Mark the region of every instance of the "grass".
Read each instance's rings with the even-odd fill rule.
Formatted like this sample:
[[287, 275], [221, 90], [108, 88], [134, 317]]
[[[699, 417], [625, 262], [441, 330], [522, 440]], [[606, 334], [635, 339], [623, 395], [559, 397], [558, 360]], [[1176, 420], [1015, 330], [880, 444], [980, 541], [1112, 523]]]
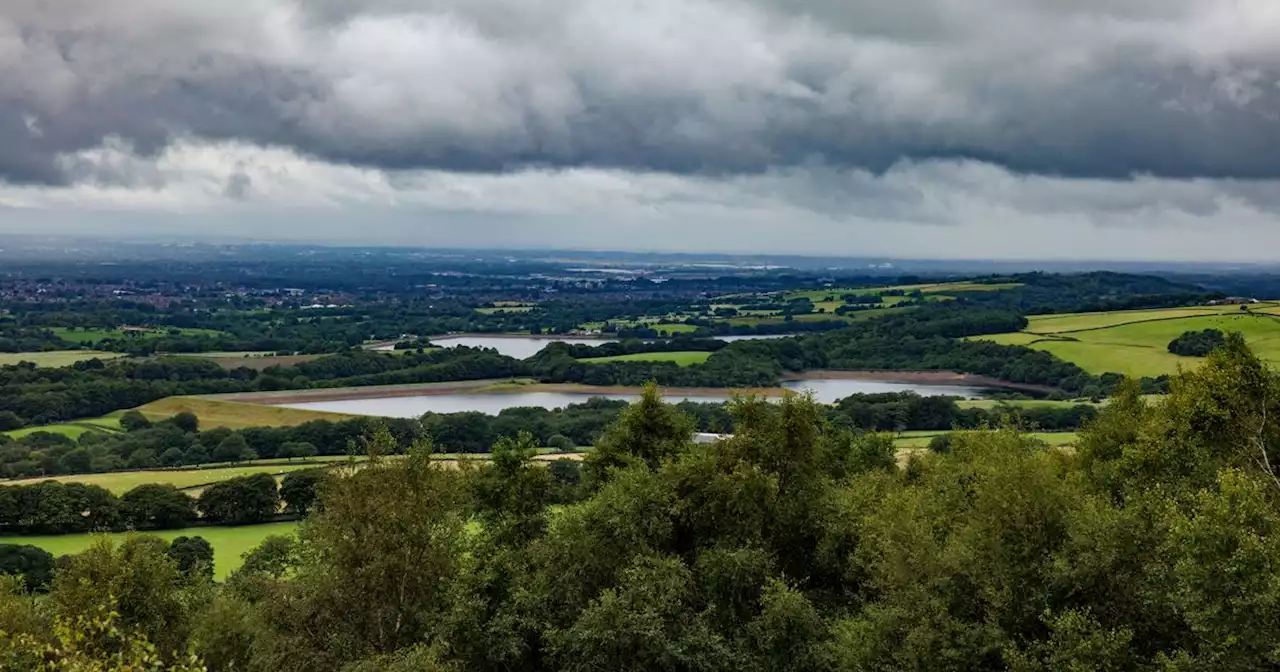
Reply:
[[[118, 328], [80, 328], [54, 327], [50, 329], [57, 337], [66, 342], [87, 345], [107, 339], [139, 338], [148, 339], [167, 336], [169, 331], [175, 328], [161, 326], [145, 331], [131, 331], [127, 332]], [[219, 335], [223, 332], [215, 330], [192, 328], [175, 329], [182, 335], [188, 336], [197, 335]]]
[[200, 536], [210, 542], [214, 549], [215, 578], [222, 580], [243, 564], [243, 555], [259, 545], [269, 536], [294, 534], [298, 525], [297, 521], [233, 527], [210, 526], [141, 533], [103, 533], [38, 536], [18, 536], [0, 537], [0, 543], [34, 545], [58, 556], [82, 552], [101, 539], [109, 539], [118, 542], [130, 534], [142, 534], [170, 541], [179, 536]]
[[357, 416], [339, 413], [306, 410], [201, 397], [188, 397], [179, 396], [166, 398], [141, 406], [137, 410], [152, 421], [165, 419], [182, 412], [193, 412], [199, 419], [201, 429], [224, 427], [231, 429], [241, 429], [249, 427], [274, 427], [295, 426], [314, 420], [343, 421]]
[[615, 362], [672, 362], [682, 366], [704, 363], [712, 353], [700, 351], [678, 351], [676, 352], [663, 352], [641, 353], [604, 357], [586, 358], [578, 361], [593, 364]]
[[[927, 447], [933, 438], [947, 433], [958, 434], [964, 432], [903, 432], [894, 439], [894, 445], [899, 448], [922, 448]], [[1057, 447], [1073, 445], [1078, 438], [1076, 432], [1027, 432], [1022, 435], [1043, 441], [1050, 446]]]
[[249, 475], [264, 473], [275, 475], [317, 467], [315, 463], [287, 463], [279, 460], [216, 468], [170, 470], [144, 470], [90, 474], [54, 476], [0, 482], [0, 487], [14, 485], [27, 485], [51, 480], [66, 483], [79, 483], [103, 487], [115, 494], [120, 495], [143, 484], [169, 484], [181, 489], [187, 489]]
[[1238, 306], [1196, 306], [1192, 307], [1106, 312], [1032, 316], [1028, 318], [1029, 326], [1023, 331], [1038, 334], [1061, 334], [1084, 330], [1107, 328], [1131, 323], [1168, 320], [1191, 317], [1202, 317], [1220, 315], [1243, 315]]
[[11, 365], [26, 361], [31, 362], [41, 367], [49, 367], [53, 368], [73, 365], [80, 361], [85, 361], [96, 358], [104, 360], [124, 357], [122, 353], [107, 352], [92, 350], [57, 350], [40, 352], [0, 353], [0, 365]]
[[1203, 306], [1164, 309], [1037, 316], [1030, 318], [1028, 328], [1023, 332], [978, 337], [1004, 344], [1023, 345], [1050, 353], [1095, 374], [1113, 372], [1135, 377], [1164, 375], [1198, 366], [1203, 359], [1177, 356], [1167, 351], [1168, 343], [1186, 331], [1216, 329], [1226, 332], [1240, 332], [1259, 358], [1274, 365], [1280, 365], [1280, 318], [1265, 312], [1276, 308], [1276, 304], [1267, 303], [1250, 306], [1257, 312], [1243, 312], [1236, 306]]
[[1069, 408], [1078, 405], [1094, 405], [1088, 400], [1040, 400], [1036, 399], [1022, 400], [1010, 400], [978, 399], [976, 400], [960, 400], [955, 403], [960, 408], [974, 408], [991, 409], [1004, 405], [1022, 408]]
[[170, 355], [170, 357], [198, 357], [210, 359], [225, 369], [234, 369], [244, 367], [260, 371], [273, 366], [290, 366], [314, 360], [324, 356], [315, 354], [303, 355], [276, 355], [269, 353], [208, 352], [210, 353], [188, 353]]

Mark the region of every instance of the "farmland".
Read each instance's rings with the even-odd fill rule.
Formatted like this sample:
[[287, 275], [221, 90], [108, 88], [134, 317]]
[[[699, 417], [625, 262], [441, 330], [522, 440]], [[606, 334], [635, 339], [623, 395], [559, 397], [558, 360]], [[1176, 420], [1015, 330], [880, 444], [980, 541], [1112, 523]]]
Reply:
[[[960, 434], [964, 432], [952, 432], [922, 431], [920, 432], [904, 432], [895, 436], [894, 443], [895, 447], [901, 449], [920, 448], [927, 447], [934, 438], [946, 434]], [[1078, 437], [1076, 432], [1025, 432], [1024, 436], [1042, 441], [1052, 447], [1068, 446], [1074, 444]]]
[[262, 473], [276, 475], [323, 466], [312, 461], [291, 463], [280, 460], [270, 460], [257, 463], [213, 468], [191, 469], [159, 469], [44, 477], [0, 482], [0, 486], [28, 485], [51, 480], [66, 483], [78, 483], [102, 487], [119, 496], [143, 484], [169, 484], [181, 489], [189, 489], [230, 479]]
[[1202, 359], [1175, 355], [1167, 351], [1168, 343], [1184, 332], [1215, 329], [1225, 332], [1240, 332], [1258, 356], [1269, 363], [1280, 364], [1280, 318], [1270, 312], [1276, 308], [1274, 303], [1252, 305], [1250, 312], [1242, 311], [1239, 306], [1217, 306], [1036, 316], [1029, 318], [1029, 325], [1024, 331], [976, 338], [1012, 345], [1023, 345], [1050, 353], [1095, 374], [1114, 372], [1136, 377], [1162, 375], [1197, 366]]
[[[299, 524], [295, 522], [283, 522], [234, 527], [205, 526], [143, 533], [147, 536], [155, 536], [168, 542], [180, 536], [200, 536], [207, 540], [214, 548], [215, 579], [224, 579], [243, 564], [243, 555], [257, 546], [270, 535], [292, 535]], [[36, 536], [20, 536], [0, 537], [0, 544], [23, 544], [36, 546], [58, 556], [82, 552], [100, 539], [106, 538], [117, 542], [128, 535], [137, 533], [126, 532], [122, 533], [101, 533]]]
[[260, 371], [273, 366], [287, 367], [317, 359], [322, 355], [277, 355], [271, 352], [208, 352], [190, 354], [170, 355], [174, 357], [198, 357], [210, 359], [226, 369], [235, 369], [244, 367]]
[[73, 365], [77, 362], [96, 358], [104, 360], [112, 359], [124, 356], [124, 354], [91, 350], [55, 350], [39, 352], [0, 353], [0, 365], [11, 365], [26, 361], [42, 367], [61, 367]]
[[603, 357], [589, 358], [578, 360], [584, 363], [598, 364], [614, 362], [671, 362], [683, 366], [704, 363], [712, 353], [700, 351], [677, 351], [675, 352], [660, 352], [640, 353]]
[[193, 412], [199, 419], [202, 430], [220, 427], [232, 429], [242, 429], [248, 427], [264, 427], [295, 426], [314, 420], [341, 421], [355, 416], [338, 413], [305, 410], [203, 397], [184, 397], [180, 396], [162, 399], [142, 406], [137, 409], [150, 420], [162, 420], [183, 412]]

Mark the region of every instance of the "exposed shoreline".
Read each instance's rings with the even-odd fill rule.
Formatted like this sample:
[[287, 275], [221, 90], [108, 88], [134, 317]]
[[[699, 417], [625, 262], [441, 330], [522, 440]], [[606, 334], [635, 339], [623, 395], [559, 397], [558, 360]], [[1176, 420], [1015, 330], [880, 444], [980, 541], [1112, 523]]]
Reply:
[[1017, 390], [1041, 393], [1054, 392], [1058, 389], [1048, 386], [1012, 382], [980, 375], [938, 370], [908, 371], [880, 370], [811, 370], [806, 372], [784, 374], [782, 380], [820, 379], [843, 380], [857, 380], [917, 384], [948, 385], [986, 387]]

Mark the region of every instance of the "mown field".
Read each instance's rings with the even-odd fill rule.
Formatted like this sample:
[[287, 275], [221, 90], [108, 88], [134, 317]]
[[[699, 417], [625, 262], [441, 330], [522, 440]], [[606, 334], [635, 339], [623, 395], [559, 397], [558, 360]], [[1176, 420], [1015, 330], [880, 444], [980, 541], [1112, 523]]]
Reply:
[[704, 363], [712, 353], [697, 351], [677, 351], [675, 352], [662, 352], [640, 353], [605, 357], [587, 358], [578, 361], [585, 363], [597, 364], [613, 362], [672, 362], [682, 366]]
[[283, 475], [289, 472], [319, 467], [334, 460], [299, 461], [291, 463], [281, 460], [270, 460], [231, 466], [202, 468], [198, 469], [159, 469], [42, 477], [19, 480], [0, 481], [0, 486], [27, 485], [51, 480], [66, 483], [78, 483], [100, 486], [119, 496], [143, 484], [169, 484], [181, 489], [190, 489], [239, 477], [262, 473]]
[[1280, 365], [1280, 316], [1275, 315], [1280, 309], [1274, 302], [1250, 305], [1250, 312], [1242, 311], [1239, 306], [1210, 306], [1148, 310], [1037, 316], [1030, 317], [1027, 329], [1021, 332], [975, 337], [1004, 344], [1022, 345], [1051, 353], [1094, 374], [1113, 372], [1135, 377], [1163, 375], [1198, 366], [1202, 359], [1175, 355], [1167, 351], [1168, 343], [1184, 332], [1215, 329], [1225, 332], [1240, 332], [1257, 355], [1273, 365]]
[[[894, 440], [894, 446], [903, 449], [928, 447], [933, 438], [945, 434], [963, 434], [963, 431], [948, 432], [934, 431], [911, 431], [898, 434]], [[1027, 432], [1023, 435], [1040, 440], [1053, 447], [1059, 447], [1073, 445], [1078, 437], [1077, 432]]]
[[306, 410], [202, 397], [184, 397], [180, 396], [162, 399], [142, 406], [137, 409], [150, 420], [162, 420], [182, 412], [193, 412], [199, 419], [201, 429], [224, 427], [231, 429], [241, 429], [249, 427], [286, 426], [295, 426], [314, 420], [339, 421], [355, 417], [347, 414]]
[[205, 352], [207, 353], [174, 354], [169, 357], [197, 357], [209, 359], [217, 363], [225, 369], [235, 369], [243, 367], [260, 371], [273, 366], [287, 367], [317, 359], [324, 355], [278, 355], [268, 352]]
[[180, 536], [200, 536], [210, 542], [214, 549], [215, 578], [222, 580], [243, 564], [243, 555], [257, 546], [270, 535], [293, 535], [298, 525], [297, 521], [235, 527], [207, 526], [141, 533], [103, 533], [36, 536], [14, 536], [0, 537], [0, 544], [25, 544], [39, 547], [57, 556], [83, 552], [99, 539], [107, 538], [118, 542], [129, 535], [138, 534], [157, 537], [168, 542]]
[[80, 361], [85, 361], [96, 358], [103, 360], [112, 359], [125, 356], [121, 353], [106, 352], [93, 350], [57, 350], [40, 352], [0, 353], [0, 365], [13, 365], [24, 361], [31, 362], [38, 366], [52, 368], [70, 366]]
[[171, 330], [176, 330], [182, 335], [188, 336], [203, 335], [213, 336], [223, 333], [215, 330], [192, 328], [184, 328], [160, 327], [153, 329], [127, 331], [117, 328], [86, 328], [52, 327], [51, 331], [62, 340], [71, 343], [86, 345], [109, 339], [138, 338], [158, 338], [166, 335]]

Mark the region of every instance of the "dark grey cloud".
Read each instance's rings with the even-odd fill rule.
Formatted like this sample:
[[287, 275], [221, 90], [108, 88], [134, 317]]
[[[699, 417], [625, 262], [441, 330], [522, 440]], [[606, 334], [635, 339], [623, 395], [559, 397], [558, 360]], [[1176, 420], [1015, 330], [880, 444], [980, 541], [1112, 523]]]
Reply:
[[283, 147], [326, 161], [385, 169], [500, 172], [532, 167], [584, 167], [723, 176], [812, 164], [883, 172], [905, 160], [974, 159], [1026, 173], [1075, 177], [1280, 178], [1280, 123], [1280, 50], [1247, 29], [1253, 0], [1067, 0], [741, 1], [469, 0], [248, 0], [233, 7], [199, 2], [3, 0], [0, 4], [0, 179], [13, 183], [65, 184], [85, 180], [138, 184], [142, 177], [99, 170], [89, 177], [68, 156], [116, 141], [150, 157], [183, 138]]

